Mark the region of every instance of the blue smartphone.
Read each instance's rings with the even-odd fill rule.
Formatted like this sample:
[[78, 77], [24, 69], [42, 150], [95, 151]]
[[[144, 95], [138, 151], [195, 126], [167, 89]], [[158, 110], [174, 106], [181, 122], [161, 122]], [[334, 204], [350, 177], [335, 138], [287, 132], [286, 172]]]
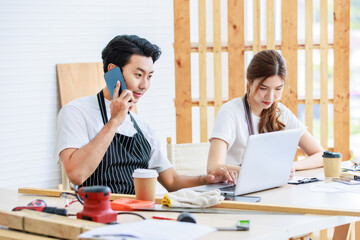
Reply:
[[105, 73], [104, 76], [108, 89], [110, 93], [111, 99], [113, 99], [113, 94], [117, 81], [120, 81], [120, 88], [119, 95], [121, 94], [123, 90], [127, 89], [126, 86], [123, 76], [119, 67], [117, 67]]

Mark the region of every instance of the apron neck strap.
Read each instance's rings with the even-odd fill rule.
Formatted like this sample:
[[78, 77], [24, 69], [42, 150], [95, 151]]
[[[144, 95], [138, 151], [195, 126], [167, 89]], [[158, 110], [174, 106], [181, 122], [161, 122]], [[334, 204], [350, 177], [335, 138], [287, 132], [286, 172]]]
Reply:
[[254, 131], [252, 118], [251, 109], [248, 102], [248, 93], [246, 93], [242, 100], [243, 100], [245, 111], [245, 116], [248, 127], [249, 133], [249, 135], [254, 135]]

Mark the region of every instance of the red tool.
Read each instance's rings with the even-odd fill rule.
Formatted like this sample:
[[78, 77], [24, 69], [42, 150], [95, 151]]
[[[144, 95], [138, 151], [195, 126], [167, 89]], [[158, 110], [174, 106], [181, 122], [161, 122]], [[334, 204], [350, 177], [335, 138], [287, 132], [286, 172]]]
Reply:
[[89, 220], [102, 223], [111, 223], [117, 221], [117, 213], [110, 208], [110, 199], [111, 191], [109, 187], [103, 186], [91, 186], [89, 187], [84, 187], [80, 188], [78, 192], [79, 196], [83, 199], [84, 203], [83, 204], [84, 207], [82, 212], [77, 213], [77, 218], [82, 219]]
[[47, 207], [47, 206], [46, 202], [40, 199], [36, 199], [28, 204], [27, 206], [22, 206], [16, 207], [11, 211], [19, 211], [25, 209], [33, 210], [42, 212], [51, 213], [59, 215], [67, 216], [67, 210], [65, 209], [53, 207]]

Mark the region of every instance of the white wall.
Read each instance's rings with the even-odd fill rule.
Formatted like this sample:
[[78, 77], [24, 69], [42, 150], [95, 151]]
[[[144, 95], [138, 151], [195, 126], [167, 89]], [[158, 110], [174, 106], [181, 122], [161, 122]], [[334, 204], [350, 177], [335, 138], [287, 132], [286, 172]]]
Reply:
[[166, 137], [170, 136], [175, 139], [174, 81], [173, 38], [173, 0], [104, 0], [100, 1], [80, 0], [64, 0], [60, 1], [40, 0], [0, 0], [0, 164], [0, 187], [15, 188], [25, 186], [55, 188], [60, 181], [60, 174], [59, 167], [53, 156], [55, 140], [56, 117], [59, 110], [59, 100], [55, 64], [60, 63], [90, 62], [101, 61], [101, 52], [103, 48], [115, 35], [124, 34], [136, 34], [149, 40], [162, 48], [163, 54], [155, 66], [155, 72], [151, 87], [138, 105], [138, 113], [149, 122], [161, 140], [165, 150]]

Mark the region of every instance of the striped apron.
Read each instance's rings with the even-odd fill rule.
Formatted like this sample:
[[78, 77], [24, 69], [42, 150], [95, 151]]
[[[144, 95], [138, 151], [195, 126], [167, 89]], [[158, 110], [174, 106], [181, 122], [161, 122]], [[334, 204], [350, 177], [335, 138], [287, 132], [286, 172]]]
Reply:
[[[84, 186], [104, 185], [110, 187], [113, 193], [134, 194], [134, 184], [132, 176], [133, 171], [138, 168], [148, 169], [148, 162], [150, 157], [151, 147], [148, 141], [147, 141], [135, 120], [129, 113], [132, 122], [137, 132], [134, 136], [130, 137], [116, 133], [103, 158], [99, 165], [92, 175], [81, 185]], [[97, 96], [99, 106], [104, 125], [108, 122], [103, 91], [100, 91]]]

